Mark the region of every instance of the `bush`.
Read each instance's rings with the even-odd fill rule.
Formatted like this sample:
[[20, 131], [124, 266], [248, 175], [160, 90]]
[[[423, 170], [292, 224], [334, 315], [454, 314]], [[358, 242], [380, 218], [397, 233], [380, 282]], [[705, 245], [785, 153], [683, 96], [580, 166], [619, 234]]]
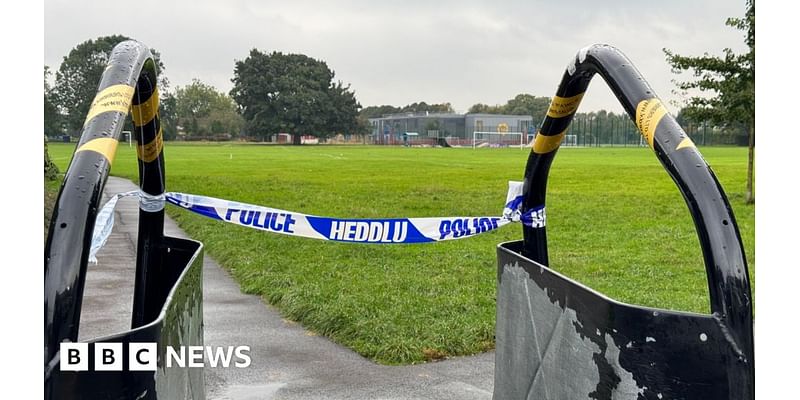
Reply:
[[47, 142], [45, 138], [44, 147], [44, 174], [45, 180], [51, 181], [57, 179], [59, 172], [58, 167], [54, 164], [50, 158], [48, 150]]

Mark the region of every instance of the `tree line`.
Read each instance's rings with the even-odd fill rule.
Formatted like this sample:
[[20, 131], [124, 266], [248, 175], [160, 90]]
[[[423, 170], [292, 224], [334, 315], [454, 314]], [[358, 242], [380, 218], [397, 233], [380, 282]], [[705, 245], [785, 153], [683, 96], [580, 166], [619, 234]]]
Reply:
[[[386, 105], [362, 107], [351, 88], [335, 78], [335, 74], [325, 62], [300, 54], [268, 53], [253, 49], [244, 60], [235, 61], [232, 81], [234, 85], [230, 93], [224, 93], [198, 79], [172, 90], [159, 51], [151, 49], [159, 70], [160, 113], [165, 140], [172, 140], [178, 137], [187, 140], [209, 139], [218, 140], [246, 137], [258, 140], [268, 139], [275, 133], [292, 133], [295, 143], [299, 143], [301, 134], [325, 138], [341, 133], [347, 135], [366, 135], [372, 131], [367, 119], [393, 114], [412, 113], [454, 113], [451, 103], [427, 103], [423, 101], [401, 106]], [[48, 84], [53, 72], [45, 65], [44, 115], [46, 135], [78, 135], [111, 51], [116, 44], [129, 39], [121, 34], [85, 41], [72, 49], [55, 72], [54, 86]], [[631, 135], [632, 126], [625, 115], [601, 110], [587, 113], [577, 113], [569, 133], [578, 136], [579, 146], [606, 143], [627, 143], [635, 140]], [[678, 113], [678, 120], [690, 134], [702, 135], [704, 144], [707, 136], [724, 134], [741, 137], [741, 124], [724, 124], [724, 117], [691, 104]], [[545, 117], [551, 98], [521, 92], [501, 105], [473, 104], [467, 113], [531, 115], [536, 128]], [[722, 143], [741, 144], [742, 140], [733, 138]], [[129, 120], [124, 129], [133, 131]]]
[[[245, 136], [257, 139], [265, 139], [276, 133], [290, 133], [298, 144], [302, 134], [324, 138], [339, 134], [365, 134], [370, 127], [359, 115], [361, 107], [349, 85], [335, 79], [335, 74], [325, 62], [301, 54], [265, 53], [253, 48], [246, 59], [235, 62], [233, 81], [234, 86], [230, 93], [224, 93], [197, 79], [185, 86], [171, 89], [159, 51], [150, 48], [159, 71], [160, 113], [164, 138], [168, 141], [180, 136], [185, 139], [224, 139]], [[79, 136], [86, 116], [112, 49], [119, 43], [130, 39], [120, 34], [85, 41], [79, 44], [67, 54], [54, 74], [54, 85], [48, 83], [53, 73], [48, 66], [44, 68], [44, 132], [46, 136]], [[123, 129], [133, 131], [132, 123], [128, 121]]]

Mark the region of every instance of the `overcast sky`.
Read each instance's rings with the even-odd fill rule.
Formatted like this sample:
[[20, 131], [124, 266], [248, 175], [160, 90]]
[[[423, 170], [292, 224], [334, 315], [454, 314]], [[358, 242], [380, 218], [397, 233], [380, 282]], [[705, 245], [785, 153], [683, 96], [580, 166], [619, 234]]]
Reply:
[[[429, 103], [450, 102], [459, 113], [476, 103], [502, 104], [520, 92], [551, 97], [568, 62], [579, 49], [591, 43], [610, 43], [626, 53], [662, 99], [676, 101], [671, 80], [676, 78], [664, 60], [663, 47], [684, 55], [719, 54], [727, 46], [738, 52], [745, 50], [742, 33], [724, 25], [725, 18], [744, 15], [744, 0], [672, 1], [467, 1], [341, 1], [331, 2], [207, 0], [139, 1], [134, 3], [44, 0], [45, 64], [55, 70], [73, 46], [92, 38], [122, 33], [160, 51], [171, 87], [187, 85], [194, 77], [227, 93], [230, 89], [235, 61], [244, 59], [251, 49], [300, 53], [326, 61], [339, 80], [350, 84], [362, 106], [387, 104], [399, 106], [423, 100]], [[581, 110], [622, 110], [605, 84], [596, 78], [583, 101]]]

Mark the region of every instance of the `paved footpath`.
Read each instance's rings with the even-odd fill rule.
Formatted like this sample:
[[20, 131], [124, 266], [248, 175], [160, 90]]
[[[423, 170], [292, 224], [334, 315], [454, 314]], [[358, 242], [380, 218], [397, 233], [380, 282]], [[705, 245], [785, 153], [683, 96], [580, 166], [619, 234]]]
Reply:
[[[204, 259], [204, 337], [206, 346], [250, 345], [252, 364], [247, 368], [205, 368], [206, 394], [207, 399], [254, 400], [259, 399], [490, 399], [493, 387], [494, 353], [411, 366], [385, 366], [376, 364], [323, 337], [315, 336], [298, 324], [284, 320], [275, 308], [262, 302], [258, 296], [243, 294], [229, 275], [207, 254]], [[138, 200], [123, 197], [117, 204], [114, 229], [106, 245], [99, 253], [97, 265], [89, 265], [84, 296], [79, 340], [84, 340], [128, 329], [131, 313], [138, 215]], [[130, 181], [111, 176], [106, 183], [105, 196], [138, 188]], [[188, 237], [170, 218], [165, 220], [165, 231], [168, 236]]]

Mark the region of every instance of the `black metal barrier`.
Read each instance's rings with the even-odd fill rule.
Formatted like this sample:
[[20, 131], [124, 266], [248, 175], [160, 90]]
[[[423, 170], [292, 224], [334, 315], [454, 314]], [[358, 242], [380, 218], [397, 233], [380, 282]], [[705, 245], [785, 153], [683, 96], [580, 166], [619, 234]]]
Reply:
[[[534, 224], [523, 226], [523, 241], [499, 244], [494, 398], [499, 399], [541, 398], [546, 399], [754, 399], [754, 361], [752, 311], [748, 270], [738, 229], [726, 195], [700, 153], [627, 58], [611, 46], [597, 45], [582, 49], [570, 63], [534, 142], [525, 171], [523, 214], [531, 210], [541, 214]], [[167, 348], [203, 345], [202, 243], [163, 236], [165, 179], [162, 135], [159, 118], [156, 65], [148, 48], [129, 40], [113, 50], [58, 197], [45, 250], [45, 398], [50, 399], [205, 399], [203, 369], [165, 365]], [[544, 211], [548, 170], [592, 77], [598, 72], [609, 84], [685, 198], [697, 230], [706, 267], [711, 304], [711, 315], [646, 308], [613, 301], [549, 268]], [[92, 235], [98, 207], [125, 118], [130, 108], [135, 127], [141, 191], [139, 226], [131, 330], [88, 342], [88, 371], [65, 371], [60, 364], [62, 343], [77, 342], [82, 300]], [[120, 371], [94, 370], [94, 345], [100, 343], [120, 343], [125, 361], [131, 358], [129, 343], [156, 343], [157, 371], [134, 371], [125, 363]]]
[[[50, 399], [204, 399], [204, 369], [165, 365], [167, 347], [203, 346], [202, 269], [202, 244], [196, 241], [167, 237], [163, 233], [164, 216], [163, 203], [159, 198], [165, 191], [163, 141], [158, 112], [159, 106], [156, 65], [148, 47], [134, 41], [125, 41], [114, 47], [85, 122], [80, 140], [61, 187], [51, 223], [45, 249], [44, 315], [45, 319], [44, 367], [45, 373], [45, 398]], [[93, 229], [103, 191], [125, 119], [130, 109], [135, 128], [140, 184], [145, 197], [140, 203], [139, 228], [131, 330], [90, 341], [88, 347], [88, 370], [77, 372], [61, 370], [60, 343], [77, 342], [83, 293]], [[98, 343], [122, 343], [124, 361], [130, 359], [128, 343], [157, 343], [157, 371], [131, 371], [127, 362], [123, 363], [122, 371], [97, 371], [94, 367], [94, 346]]]
[[613, 300], [558, 273], [549, 266], [545, 225], [523, 227], [523, 241], [504, 243], [498, 246], [498, 271], [496, 357], [494, 395], [496, 399], [548, 398], [553, 399], [754, 399], [753, 322], [749, 276], [739, 231], [728, 201], [717, 179], [694, 145], [629, 60], [615, 48], [605, 45], [594, 45], [581, 50], [568, 66], [541, 127], [535, 138], [525, 171], [523, 212], [544, 207], [548, 173], [552, 161], [592, 77], [599, 73], [609, 85], [683, 195], [695, 223], [706, 267], [711, 306], [711, 315], [670, 311], [624, 304]]

